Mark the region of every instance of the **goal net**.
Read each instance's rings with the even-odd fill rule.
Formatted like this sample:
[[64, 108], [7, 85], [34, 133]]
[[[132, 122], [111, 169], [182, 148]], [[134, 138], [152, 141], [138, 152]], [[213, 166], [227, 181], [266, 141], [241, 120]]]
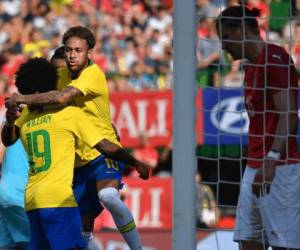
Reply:
[[[197, 201], [197, 232], [198, 244], [197, 249], [205, 250], [238, 249], [238, 244], [233, 241], [233, 233], [236, 216], [236, 212], [241, 180], [247, 163], [248, 153], [248, 143], [249, 121], [244, 102], [244, 81], [246, 60], [235, 60], [228, 54], [224, 52], [215, 27], [215, 22], [218, 15], [224, 8], [243, 3], [251, 9], [256, 8], [261, 12], [257, 18], [260, 36], [265, 42], [275, 44], [284, 48], [292, 58], [298, 73], [300, 72], [300, 0], [287, 0], [271, 1], [260, 0], [238, 1], [232, 0], [226, 1], [218, 0], [214, 1], [196, 0], [198, 17], [197, 32], [197, 84], [201, 99], [199, 110], [203, 119], [202, 137], [203, 143], [198, 147], [197, 154], [197, 175], [196, 179]], [[297, 141], [299, 142], [297, 133]]]

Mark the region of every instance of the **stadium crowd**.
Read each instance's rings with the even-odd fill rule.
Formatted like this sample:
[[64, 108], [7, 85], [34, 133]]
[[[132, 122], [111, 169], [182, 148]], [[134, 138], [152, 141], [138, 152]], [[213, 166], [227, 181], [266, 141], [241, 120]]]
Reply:
[[90, 28], [95, 34], [97, 41], [97, 46], [94, 50], [94, 60], [106, 74], [111, 91], [125, 91], [150, 89], [154, 90], [168, 88], [172, 86], [172, 52], [171, 48], [172, 34], [172, 26], [171, 9], [157, 1], [120, 1], [116, 0], [110, 1], [25, 1], [13, 0], [0, 2], [0, 24], [1, 30], [0, 34], [1, 68], [1, 92], [9, 92], [13, 84], [13, 75], [18, 67], [26, 58], [39, 56], [50, 58], [54, 50], [59, 46], [63, 32], [71, 26], [80, 25]]
[[[97, 46], [94, 51], [94, 60], [106, 74], [111, 91], [138, 91], [147, 89], [154, 90], [160, 90], [172, 87], [172, 1], [164, 0], [101, 0], [34, 0], [30, 1], [10, 0], [2, 0], [0, 4], [0, 63], [1, 67], [0, 80], [0, 94], [10, 93], [14, 90], [13, 79], [14, 73], [20, 64], [28, 57], [42, 56], [50, 59], [54, 51], [60, 44], [62, 34], [69, 26], [82, 25], [94, 31], [97, 39]], [[228, 86], [232, 87], [241, 86], [243, 74], [239, 62], [233, 62], [229, 56], [222, 53], [219, 41], [213, 25], [216, 17], [224, 7], [239, 4], [239, 0], [222, 1], [218, 0], [197, 0], [198, 24], [198, 43], [197, 48], [198, 68], [197, 81], [199, 86]], [[275, 41], [286, 47], [293, 57], [298, 69], [300, 69], [300, 21], [296, 19], [299, 8], [296, 1], [271, 1], [269, 5], [266, 0], [247, 0], [247, 6], [260, 9], [259, 23], [262, 37], [266, 40]]]
[[199, 86], [207, 86], [218, 87], [222, 86], [229, 87], [238, 87], [242, 86], [243, 78], [243, 70], [241, 66], [241, 61], [238, 60], [233, 62], [232, 58], [227, 54], [226, 55], [222, 52], [220, 43], [215, 30], [214, 25], [216, 17], [225, 6], [227, 7], [241, 4], [243, 1], [251, 9], [258, 9], [260, 13], [258, 20], [260, 31], [260, 35], [264, 40], [284, 47], [294, 60], [297, 70], [300, 71], [300, 21], [299, 17], [300, 9], [300, 5], [299, 1], [287, 1], [283, 0], [279, 1], [251, 0], [242, 1], [238, 0], [230, 0], [226, 1], [226, 6], [222, 1], [204, 0], [197, 0], [198, 12], [198, 45], [197, 49], [198, 67], [198, 76], [197, 78]]

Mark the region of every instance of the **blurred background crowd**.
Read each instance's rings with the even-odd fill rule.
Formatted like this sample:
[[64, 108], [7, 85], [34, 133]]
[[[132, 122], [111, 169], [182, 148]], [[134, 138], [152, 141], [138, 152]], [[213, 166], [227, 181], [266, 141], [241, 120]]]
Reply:
[[[52, 55], [54, 50], [61, 44], [61, 37], [64, 31], [71, 26], [82, 25], [90, 28], [96, 35], [97, 43], [94, 53], [94, 62], [98, 64], [106, 74], [111, 91], [123, 91], [158, 90], [172, 88], [172, 0], [22, 0], [1, 0], [0, 5], [0, 70], [0, 94], [9, 93], [14, 90], [13, 83], [13, 75], [18, 66], [28, 57], [42, 56], [48, 58]], [[197, 5], [198, 23], [197, 31], [198, 39], [197, 49], [198, 67], [197, 82], [199, 86], [211, 86], [215, 87], [224, 86], [234, 87], [242, 84], [242, 72], [239, 61], [232, 63], [230, 58], [222, 53], [214, 26], [214, 21], [220, 10], [226, 6], [239, 4], [241, 0], [195, 0]], [[246, 4], [251, 8], [256, 8], [260, 10], [259, 22], [262, 36], [267, 40], [282, 44], [291, 53], [299, 70], [300, 67], [300, 23], [298, 19], [300, 0], [246, 0]]]
[[48, 58], [52, 55], [54, 50], [61, 45], [61, 37], [65, 30], [74, 25], [82, 25], [91, 29], [95, 34], [97, 42], [94, 52], [94, 60], [106, 74], [111, 91], [136, 91], [148, 89], [153, 90], [170, 88], [172, 84], [172, 51], [171, 47], [172, 37], [172, 21], [170, 3], [156, 0], [141, 1], [131, 0], [103, 0], [99, 1], [85, 0], [54, 0], [50, 1], [44, 0], [2, 0], [0, 4], [0, 32], [1, 72], [1, 93], [9, 92], [13, 84], [13, 74], [20, 64], [28, 57], [42, 56]]

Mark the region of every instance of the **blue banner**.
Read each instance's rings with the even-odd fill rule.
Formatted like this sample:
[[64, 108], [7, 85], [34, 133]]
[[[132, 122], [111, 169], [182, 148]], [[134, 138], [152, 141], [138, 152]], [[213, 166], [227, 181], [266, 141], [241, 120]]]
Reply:
[[203, 103], [204, 125], [204, 144], [215, 144], [220, 145], [229, 144], [240, 145], [247, 144], [247, 137], [249, 122], [249, 120], [244, 106], [243, 89], [221, 89], [205, 88], [203, 91]]
[[[205, 88], [203, 91], [203, 105], [204, 123], [203, 121], [204, 144], [223, 145], [244, 145], [248, 143], [247, 134], [248, 134], [249, 122], [248, 116], [244, 105], [243, 88], [239, 89], [223, 89]], [[300, 142], [300, 135], [299, 137], [300, 126], [298, 126], [298, 136], [297, 138], [299, 144]], [[298, 105], [300, 108], [300, 98], [298, 98]]]

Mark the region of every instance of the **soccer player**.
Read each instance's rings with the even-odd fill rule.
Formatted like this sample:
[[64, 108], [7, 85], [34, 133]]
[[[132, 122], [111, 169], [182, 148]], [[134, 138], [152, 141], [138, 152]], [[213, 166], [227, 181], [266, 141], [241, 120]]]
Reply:
[[51, 63], [57, 68], [66, 66], [65, 57], [65, 50], [64, 46], [60, 46], [60, 47], [56, 49], [50, 60]]
[[28, 171], [29, 167], [28, 162], [27, 155], [20, 140], [17, 140], [14, 144], [6, 148], [3, 159], [0, 183], [0, 249], [27, 249], [30, 241], [30, 227], [28, 219], [24, 209], [24, 192], [28, 177]]
[[239, 242], [242, 250], [261, 250], [270, 245], [274, 250], [293, 249], [300, 249], [300, 201], [299, 197], [300, 191], [300, 165], [296, 139], [298, 120], [297, 112], [298, 80], [294, 64], [291, 58], [283, 48], [263, 41], [259, 35], [259, 29], [257, 21], [258, 11], [239, 6], [232, 6], [222, 11], [217, 20], [216, 26], [224, 50], [231, 54], [234, 59], [246, 59], [244, 83], [245, 87], [245, 104], [250, 121], [248, 143], [248, 160], [241, 184], [237, 212], [234, 240]]
[[[30, 112], [23, 112], [23, 114], [16, 122], [18, 127], [14, 126], [17, 115], [17, 107], [9, 107], [6, 116], [7, 122], [3, 128], [2, 137], [4, 145], [10, 145], [20, 137], [28, 156], [30, 168], [28, 181], [25, 192], [25, 208], [30, 221], [31, 237], [29, 249], [81, 249], [85, 247], [85, 243], [81, 235], [81, 221], [79, 212], [72, 189], [73, 172], [75, 157], [75, 147], [78, 147], [77, 141], [84, 140], [93, 146], [102, 138], [92, 124], [87, 121], [84, 126], [74, 122], [78, 119], [85, 119], [85, 114], [79, 109], [74, 107], [60, 108], [51, 107], [44, 109], [39, 106], [33, 106], [29, 108]], [[26, 63], [21, 66], [17, 73], [16, 84], [20, 93], [28, 93], [43, 92], [54, 89], [57, 81], [56, 70], [46, 59], [31, 59]], [[25, 82], [30, 79], [30, 83]]]
[[[27, 155], [20, 139], [18, 139], [15, 143], [7, 147], [5, 151], [2, 166], [0, 185], [0, 249], [5, 248], [10, 248], [27, 249], [30, 239], [30, 225], [24, 207], [24, 192], [28, 177], [28, 172], [29, 168]], [[51, 63], [56, 67], [65, 66], [64, 47], [62, 46], [55, 50], [55, 52], [51, 59]]]
[[[60, 104], [72, 103], [81, 108], [86, 113], [89, 120], [103, 133], [105, 138], [102, 142], [108, 148], [110, 143], [121, 146], [117, 139], [111, 123], [109, 104], [109, 95], [108, 88], [104, 74], [90, 59], [92, 54], [92, 50], [95, 45], [95, 38], [91, 31], [81, 26], [73, 27], [66, 31], [63, 37], [63, 43], [65, 47], [65, 55], [67, 67], [59, 69], [58, 90], [39, 94], [12, 96], [6, 103], [7, 106], [11, 106], [24, 103], [29, 105]], [[78, 199], [79, 204], [83, 204], [80, 199], [87, 200], [86, 197], [94, 196], [95, 185], [100, 202], [109, 210], [119, 230], [122, 234], [131, 249], [142, 249], [142, 245], [131, 213], [119, 197], [118, 190], [121, 186], [121, 180], [124, 167], [106, 159], [97, 151], [84, 144], [81, 150], [77, 150], [76, 165], [80, 167], [75, 169], [74, 180], [74, 190]], [[143, 165], [137, 165], [136, 169], [142, 178], [148, 178], [150, 168]], [[90, 203], [80, 207], [83, 214], [91, 211]], [[90, 228], [84, 229], [88, 231], [85, 235], [89, 235], [92, 229], [92, 225], [87, 224]], [[88, 184], [94, 181], [94, 185]], [[99, 214], [99, 210], [94, 212]]]
[[[99, 131], [87, 118], [85, 113], [77, 107], [71, 106], [67, 107], [31, 105], [28, 110], [23, 111], [21, 117], [15, 122], [17, 106], [10, 106], [7, 113], [7, 124], [3, 127], [2, 138], [6, 146], [12, 144], [20, 135], [28, 155], [30, 164], [29, 179], [26, 189], [26, 207], [31, 225], [31, 236], [30, 249], [70, 249], [81, 248], [85, 245], [81, 238], [81, 224], [79, 212], [72, 189], [72, 181], [75, 156], [75, 148], [81, 147], [83, 141], [91, 147], [95, 147], [105, 155], [109, 155], [126, 163], [136, 165], [144, 165], [112, 142], [107, 150], [105, 139], [103, 144], [103, 136]], [[30, 60], [21, 66], [17, 73], [16, 84], [20, 93], [24, 94], [41, 93], [53, 90], [56, 84], [56, 68], [45, 59], [37, 58]], [[75, 122], [78, 118], [85, 123]], [[123, 164], [116, 161], [115, 166]]]

